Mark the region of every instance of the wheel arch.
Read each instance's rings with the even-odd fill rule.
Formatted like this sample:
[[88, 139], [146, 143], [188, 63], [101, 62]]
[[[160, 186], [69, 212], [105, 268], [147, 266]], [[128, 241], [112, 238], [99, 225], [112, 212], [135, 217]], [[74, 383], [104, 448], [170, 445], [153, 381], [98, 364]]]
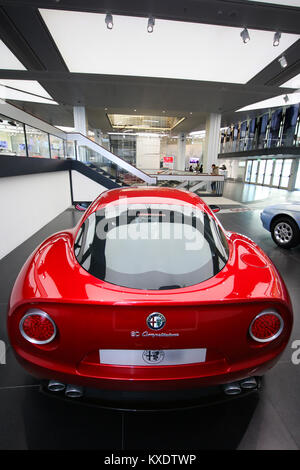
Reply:
[[274, 224], [275, 224], [277, 220], [281, 219], [283, 217], [288, 218], [293, 221], [293, 222], [297, 224], [297, 222], [289, 213], [283, 212], [282, 213], [276, 214], [273, 216], [270, 222], [270, 228], [271, 230]]

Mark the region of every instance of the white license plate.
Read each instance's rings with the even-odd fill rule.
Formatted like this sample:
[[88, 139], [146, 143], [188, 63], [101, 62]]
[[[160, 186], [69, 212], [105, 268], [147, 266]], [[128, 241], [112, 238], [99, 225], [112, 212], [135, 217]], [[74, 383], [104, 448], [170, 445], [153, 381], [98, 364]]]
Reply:
[[202, 348], [195, 348], [191, 349], [177, 349], [155, 350], [135, 350], [113, 349], [105, 349], [99, 350], [100, 362], [102, 364], [132, 366], [143, 366], [148, 365], [152, 366], [159, 365], [178, 365], [200, 363], [205, 362], [206, 358], [206, 349]]

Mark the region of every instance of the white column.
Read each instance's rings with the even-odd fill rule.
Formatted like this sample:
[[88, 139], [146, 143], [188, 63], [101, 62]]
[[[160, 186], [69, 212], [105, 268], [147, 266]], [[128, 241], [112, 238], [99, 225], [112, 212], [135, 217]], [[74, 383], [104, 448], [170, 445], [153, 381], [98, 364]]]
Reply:
[[211, 113], [207, 118], [206, 123], [206, 127], [205, 146], [203, 158], [203, 171], [206, 173], [211, 173], [211, 165], [214, 164], [218, 165], [217, 159], [219, 151], [220, 136], [221, 118], [221, 114], [215, 113]]
[[88, 125], [86, 111], [84, 106], [75, 106], [73, 107], [74, 125], [75, 131], [79, 132], [85, 136], [87, 136], [88, 130]]
[[180, 133], [178, 137], [177, 150], [177, 155], [175, 163], [175, 169], [180, 170], [184, 171], [185, 169], [185, 163], [186, 143], [186, 136], [184, 133]]

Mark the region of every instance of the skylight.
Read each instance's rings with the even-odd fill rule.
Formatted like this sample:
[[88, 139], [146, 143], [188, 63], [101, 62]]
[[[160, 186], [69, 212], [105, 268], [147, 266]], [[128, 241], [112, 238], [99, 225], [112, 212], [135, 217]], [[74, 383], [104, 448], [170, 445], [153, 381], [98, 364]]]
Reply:
[[106, 27], [104, 14], [70, 11], [40, 9], [41, 14], [58, 48], [71, 72], [148, 77], [153, 77], [235, 83], [246, 83], [293, 44], [300, 36], [291, 34], [282, 34], [279, 47], [273, 47], [274, 32], [249, 29], [250, 41], [245, 45], [240, 36], [241, 28], [155, 19], [154, 33], [147, 33], [147, 18], [142, 18], [113, 15], [113, 30]]
[[113, 129], [130, 130], [147, 130], [170, 131], [173, 129], [181, 122], [186, 118], [182, 117], [155, 116], [134, 115], [112, 114], [107, 114], [108, 118]]
[[26, 70], [26, 69], [23, 65], [3, 42], [4, 41], [0, 40], [0, 55], [1, 59], [0, 66], [1, 69], [14, 70]]

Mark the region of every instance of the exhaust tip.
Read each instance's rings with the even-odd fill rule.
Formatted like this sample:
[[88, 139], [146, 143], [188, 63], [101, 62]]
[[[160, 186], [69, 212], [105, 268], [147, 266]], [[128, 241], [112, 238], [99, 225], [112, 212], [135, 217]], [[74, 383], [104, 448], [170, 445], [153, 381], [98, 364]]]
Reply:
[[82, 395], [83, 397], [83, 389], [81, 386], [73, 385], [67, 385], [65, 392], [65, 395], [70, 398], [80, 398]]
[[66, 385], [58, 381], [54, 380], [50, 380], [48, 384], [48, 390], [52, 392], [59, 392], [64, 390]]
[[223, 385], [223, 390], [226, 395], [237, 395], [241, 393], [241, 387], [239, 383], [235, 382], [231, 383]]
[[255, 377], [250, 377], [246, 378], [241, 381], [240, 382], [241, 387], [244, 389], [254, 389], [258, 387], [257, 381]]

